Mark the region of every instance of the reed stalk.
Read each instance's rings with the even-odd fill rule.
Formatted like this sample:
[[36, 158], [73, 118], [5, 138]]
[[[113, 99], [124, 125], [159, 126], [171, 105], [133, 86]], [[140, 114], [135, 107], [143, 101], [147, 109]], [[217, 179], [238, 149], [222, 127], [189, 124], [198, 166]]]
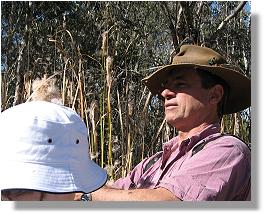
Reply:
[[85, 78], [82, 75], [82, 61], [80, 57], [79, 62], [79, 73], [78, 71], [79, 78], [79, 82], [80, 88], [79, 86], [80, 98], [80, 110], [81, 118], [84, 118], [84, 101], [85, 99], [83, 93], [84, 88], [83, 87], [82, 82], [84, 81], [81, 81], [82, 77]]
[[96, 156], [94, 157], [97, 158], [97, 148], [98, 150], [97, 145], [97, 138], [96, 125], [95, 116], [96, 104], [94, 100], [91, 104], [89, 111], [90, 121], [92, 126], [91, 128], [92, 130], [90, 134], [91, 144], [90, 142], [91, 146], [91, 154]]
[[64, 66], [63, 73], [62, 89], [62, 104], [65, 105], [65, 100], [66, 88], [65, 90], [66, 86], [66, 73], [67, 67], [69, 60], [70, 59], [67, 59]]
[[122, 116], [122, 110], [120, 100], [119, 90], [117, 90], [117, 94], [118, 108], [119, 118], [121, 130], [121, 150], [122, 154], [121, 159], [121, 163], [122, 169], [121, 169], [122, 171], [121, 173], [123, 176], [124, 172], [124, 157], [123, 159], [124, 155], [123, 156], [124, 152], [124, 128]]
[[104, 117], [104, 92], [102, 92], [102, 94], [100, 96], [100, 140], [101, 156], [101, 167], [104, 167], [104, 126], [105, 128], [104, 122], [105, 124]]
[[129, 173], [131, 166], [132, 157], [130, 156], [132, 155], [131, 150], [131, 140], [130, 125], [128, 124], [127, 142], [127, 149], [126, 153], [125, 166], [122, 176], [123, 177], [124, 177], [128, 174], [126, 173]]
[[76, 87], [74, 98], [72, 104], [71, 103], [72, 107], [71, 108], [75, 110], [75, 103], [77, 99], [81, 85], [80, 84], [80, 79], [78, 79], [77, 85], [77, 89]]
[[161, 132], [166, 121], [166, 118], [164, 118], [163, 121], [160, 126], [156, 134], [152, 140], [151, 141], [151, 154], [155, 153], [154, 152], [154, 148], [153, 150], [154, 147], [154, 144], [156, 141]]
[[112, 63], [112, 58], [108, 56], [106, 59], [106, 71], [107, 89], [107, 103], [108, 121], [108, 131], [109, 129], [108, 136], [109, 141], [108, 146], [108, 165], [110, 169], [110, 179], [113, 179], [114, 175], [113, 174], [113, 164], [112, 147], [113, 147], [112, 142], [112, 116], [111, 101], [111, 97], [112, 79], [112, 73], [111, 75], [112, 70], [112, 66], [113, 62]]
[[101, 156], [101, 167], [104, 167], [104, 147], [105, 137], [104, 133], [105, 129], [105, 121], [104, 117], [105, 111], [104, 107], [105, 103], [105, 70], [104, 72], [105, 66], [105, 57], [108, 53], [108, 31], [107, 31], [102, 34], [102, 45], [101, 49], [102, 55], [102, 64], [103, 66], [101, 70], [101, 82], [102, 88], [100, 96], [100, 138]]

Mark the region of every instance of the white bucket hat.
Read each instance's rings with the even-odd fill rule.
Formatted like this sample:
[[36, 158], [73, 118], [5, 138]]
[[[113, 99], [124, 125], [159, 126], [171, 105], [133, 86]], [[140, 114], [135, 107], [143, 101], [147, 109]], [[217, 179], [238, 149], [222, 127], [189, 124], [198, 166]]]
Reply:
[[95, 190], [99, 188], [106, 182], [107, 176], [106, 172], [90, 159], [87, 137], [87, 129], [83, 121], [72, 109], [55, 104], [43, 101], [35, 101], [18, 105], [4, 111], [0, 116], [0, 141], [2, 146], [1, 151], [1, 189], [30, 189], [55, 193], [78, 192], [83, 192], [87, 193]]

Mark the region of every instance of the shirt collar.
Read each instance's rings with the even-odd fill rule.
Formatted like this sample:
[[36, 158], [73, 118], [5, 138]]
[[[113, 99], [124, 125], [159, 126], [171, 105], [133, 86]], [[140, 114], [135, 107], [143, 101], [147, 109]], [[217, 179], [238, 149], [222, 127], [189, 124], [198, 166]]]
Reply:
[[174, 151], [175, 150], [179, 147], [180, 152], [182, 150], [184, 150], [189, 151], [192, 147], [202, 140], [210, 135], [215, 134], [220, 132], [220, 125], [219, 123], [215, 123], [208, 126], [198, 134], [194, 135], [187, 139], [181, 142], [179, 142], [178, 135], [167, 142], [163, 144], [163, 147], [169, 148]]

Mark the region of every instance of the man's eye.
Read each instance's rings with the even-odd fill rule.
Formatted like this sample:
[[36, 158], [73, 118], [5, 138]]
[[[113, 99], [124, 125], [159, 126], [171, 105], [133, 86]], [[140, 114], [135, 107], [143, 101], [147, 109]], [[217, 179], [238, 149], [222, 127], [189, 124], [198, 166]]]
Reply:
[[187, 86], [185, 83], [177, 83], [176, 85], [175, 83], [175, 88], [179, 89], [184, 88]]

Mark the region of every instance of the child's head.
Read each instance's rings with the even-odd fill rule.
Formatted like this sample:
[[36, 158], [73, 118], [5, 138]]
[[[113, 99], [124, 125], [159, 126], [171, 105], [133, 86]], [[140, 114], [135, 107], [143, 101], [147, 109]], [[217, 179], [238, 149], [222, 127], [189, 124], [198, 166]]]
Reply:
[[1, 173], [1, 190], [20, 189], [35, 190], [53, 193], [90, 192], [99, 188], [106, 182], [106, 172], [93, 162], [90, 158], [87, 137], [87, 129], [84, 123], [77, 113], [71, 109], [63, 106], [48, 102], [42, 101], [34, 101], [15, 106], [3, 112], [0, 116], [0, 128], [1, 132], [0, 139], [2, 146], [0, 158], [3, 166]]
[[62, 104], [62, 97], [61, 93], [59, 89], [56, 85], [56, 80], [54, 76], [49, 77], [48, 79], [46, 75], [41, 79], [37, 79], [32, 82], [32, 91], [33, 91], [30, 97], [31, 100], [34, 101], [46, 101], [58, 104]]

